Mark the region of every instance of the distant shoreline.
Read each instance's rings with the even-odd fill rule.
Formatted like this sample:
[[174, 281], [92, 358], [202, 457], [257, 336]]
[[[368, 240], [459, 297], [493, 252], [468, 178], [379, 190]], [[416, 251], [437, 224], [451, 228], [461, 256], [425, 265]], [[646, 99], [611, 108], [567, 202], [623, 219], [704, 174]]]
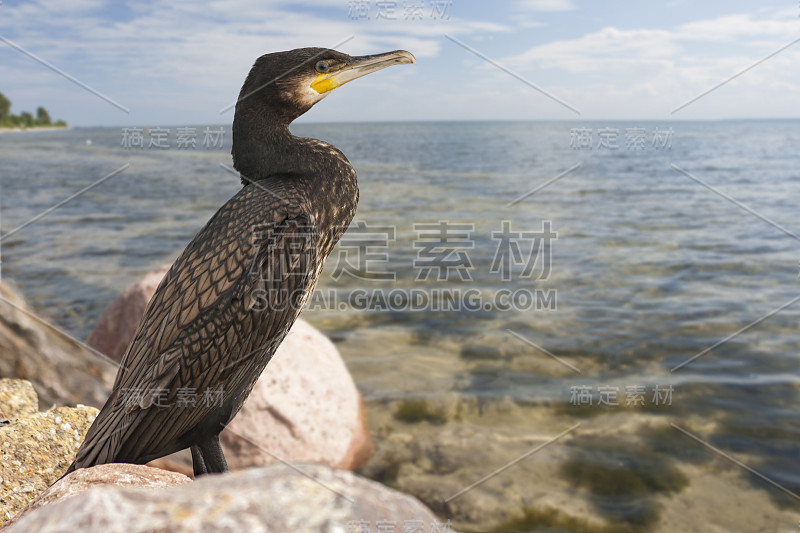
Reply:
[[69, 126], [43, 126], [39, 127], [32, 127], [28, 128], [14, 127], [0, 127], [0, 134], [12, 133], [25, 132], [46, 131], [55, 130], [70, 130]]

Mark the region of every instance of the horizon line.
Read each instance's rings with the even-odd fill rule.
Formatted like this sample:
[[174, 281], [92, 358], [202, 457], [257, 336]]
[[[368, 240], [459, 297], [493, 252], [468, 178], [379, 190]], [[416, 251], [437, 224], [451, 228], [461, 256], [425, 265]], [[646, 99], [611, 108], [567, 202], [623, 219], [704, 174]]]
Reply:
[[[795, 121], [800, 120], [800, 116], [783, 118], [771, 117], [740, 117], [704, 119], [647, 118], [643, 119], [613, 118], [594, 118], [590, 119], [582, 118], [550, 119], [440, 119], [398, 120], [328, 121], [307, 121], [303, 120], [294, 122], [290, 125], [324, 125], [347, 124], [434, 124], [455, 123], [459, 124], [468, 123], [549, 123], [558, 122], [579, 123], [602, 122], [629, 123], [646, 122], [679, 123], [702, 122], [729, 122], [760, 121], [764, 122]], [[98, 128], [131, 128], [135, 127], [148, 128], [190, 127], [230, 125], [232, 122], [198, 122], [196, 123], [178, 123], [170, 124], [156, 123], [152, 124], [104, 125], [69, 125], [63, 130]], [[38, 128], [28, 128], [33, 131]]]

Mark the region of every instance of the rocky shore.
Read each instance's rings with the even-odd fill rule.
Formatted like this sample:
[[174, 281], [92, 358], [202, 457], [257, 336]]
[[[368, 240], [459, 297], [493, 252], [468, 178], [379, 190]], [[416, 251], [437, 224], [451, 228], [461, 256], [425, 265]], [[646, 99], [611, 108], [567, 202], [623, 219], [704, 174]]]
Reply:
[[55, 407], [39, 413], [37, 396], [30, 382], [23, 380], [0, 379], [0, 406], [2, 410], [3, 424], [0, 428], [1, 449], [0, 474], [0, 503], [2, 507], [1, 523], [9, 520], [35, 497], [58, 479], [70, 464], [89, 427], [94, 420], [98, 410], [92, 407]]
[[[66, 469], [93, 417], [109, 392], [118, 361], [165, 269], [159, 269], [125, 291], [100, 318], [88, 341], [89, 349], [46, 325], [11, 286], [0, 282], [0, 378], [0, 397], [0, 522], [10, 531], [196, 531], [200, 530], [412, 532], [481, 531], [623, 533], [685, 531], [783, 531], [782, 525], [798, 523], [793, 500], [673, 429], [672, 409], [582, 408], [566, 403], [521, 403], [508, 398], [480, 398], [443, 390], [425, 397], [373, 400], [366, 406], [336, 347], [323, 334], [302, 320], [297, 323], [222, 439], [232, 472], [190, 482], [191, 462], [185, 452], [143, 465], [107, 465], [78, 471], [53, 484]], [[508, 358], [502, 346], [462, 356], [463, 368], [473, 370]], [[681, 424], [699, 436], [720, 431], [718, 423], [684, 413]]]
[[[0, 372], [12, 379], [0, 379], [0, 523], [10, 531], [111, 531], [192, 531], [222, 528], [253, 531], [346, 531], [355, 524], [411, 524], [428, 529], [446, 525], [416, 499], [350, 472], [370, 460], [373, 448], [360, 395], [334, 345], [323, 334], [302, 320], [295, 324], [238, 416], [221, 436], [232, 474], [209, 476], [190, 485], [191, 463], [186, 454], [176, 454], [145, 466], [113, 464], [76, 471], [60, 480], [110, 389], [119, 359], [164, 269], [159, 270], [123, 293], [105, 312], [88, 341], [107, 353], [77, 342], [44, 323], [9, 284], [0, 283]], [[53, 407], [40, 413], [39, 402]]]

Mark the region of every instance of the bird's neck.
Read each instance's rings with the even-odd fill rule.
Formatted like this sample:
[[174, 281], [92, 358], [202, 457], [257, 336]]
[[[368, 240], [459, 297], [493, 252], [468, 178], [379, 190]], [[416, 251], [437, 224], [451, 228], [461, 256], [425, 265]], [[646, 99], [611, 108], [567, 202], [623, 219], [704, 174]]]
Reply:
[[293, 117], [284, 117], [265, 108], [260, 109], [248, 108], [240, 114], [238, 109], [234, 119], [232, 149], [234, 167], [241, 173], [244, 183], [255, 181], [269, 177], [298, 175], [312, 176], [342, 165], [349, 167], [349, 163], [342, 153], [330, 145], [321, 141], [294, 136], [289, 130], [289, 124]]
[[[268, 178], [295, 180], [311, 188], [311, 208], [318, 223], [336, 228], [330, 244], [334, 244], [354, 216], [358, 199], [358, 189], [356, 173], [345, 156], [337, 149], [331, 145], [315, 139], [292, 136], [288, 126], [290, 121], [262, 111], [256, 114], [236, 114], [233, 126], [233, 152], [234, 167], [241, 173], [243, 185]], [[252, 113], [251, 108], [243, 111]]]

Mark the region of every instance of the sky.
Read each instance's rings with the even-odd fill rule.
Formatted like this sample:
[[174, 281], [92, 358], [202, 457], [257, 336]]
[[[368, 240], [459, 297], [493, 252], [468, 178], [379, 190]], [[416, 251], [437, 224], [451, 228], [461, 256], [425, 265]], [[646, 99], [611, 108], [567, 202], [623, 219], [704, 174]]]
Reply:
[[[11, 100], [14, 114], [44, 105], [54, 119], [63, 119], [73, 126], [93, 126], [230, 124], [233, 117], [232, 105], [254, 60], [263, 53], [309, 46], [331, 47], [352, 55], [407, 49], [416, 55], [419, 64], [393, 67], [343, 86], [299, 120], [315, 122], [495, 120], [707, 120], [746, 118], [800, 118], [800, 5], [797, 0], [738, 1], [676, 0], [666, 2], [553, 0], [482, 1], [450, 0], [353, 0], [231, 1], [1, 0], [0, 5], [0, 91]], [[31, 57], [47, 62], [63, 75]]]

